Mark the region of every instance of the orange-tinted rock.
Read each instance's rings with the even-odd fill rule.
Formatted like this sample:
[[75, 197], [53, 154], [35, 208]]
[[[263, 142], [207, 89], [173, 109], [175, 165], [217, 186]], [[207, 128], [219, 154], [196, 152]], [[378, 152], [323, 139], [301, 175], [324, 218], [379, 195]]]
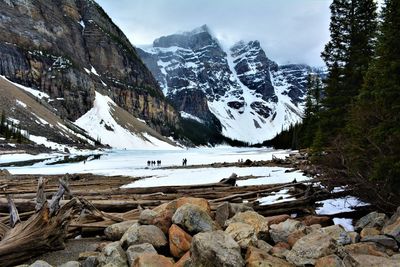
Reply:
[[169, 241], [170, 251], [172, 255], [176, 258], [180, 258], [181, 257], [188, 251], [189, 251], [191, 245], [192, 237], [177, 225], [173, 224], [169, 229]]
[[315, 224], [319, 224], [323, 227], [333, 225], [333, 222], [331, 218], [326, 216], [318, 216], [310, 215], [301, 219], [303, 223], [307, 226], [310, 226]]
[[293, 246], [297, 241], [298, 240], [307, 234], [304, 233], [304, 231], [297, 231], [293, 233], [288, 236], [288, 243], [290, 247], [294, 247]]
[[380, 230], [379, 230], [376, 228], [367, 227], [363, 229], [362, 230], [360, 233], [360, 237], [363, 238], [368, 237], [366, 236], [371, 236], [380, 235]]
[[145, 253], [136, 258], [132, 265], [134, 267], [160, 267], [158, 266], [167, 267], [173, 267], [174, 265], [174, 261], [170, 258], [160, 255], [149, 254]]
[[210, 216], [211, 214], [211, 209], [209, 204], [207, 200], [203, 198], [184, 197], [183, 197], [176, 200], [176, 208], [178, 208], [186, 204], [191, 204], [199, 206], [202, 210], [206, 211]]
[[338, 256], [333, 254], [333, 255], [326, 256], [318, 259], [315, 263], [315, 267], [340, 267], [344, 266], [342, 261]]
[[294, 266], [284, 260], [270, 255], [266, 252], [260, 249], [251, 246], [247, 249], [246, 258], [246, 266], [249, 267], [269, 266], [280, 267], [287, 267]]
[[184, 267], [186, 262], [188, 262], [190, 259], [190, 251], [186, 252], [179, 260], [179, 261], [174, 264], [174, 267]]
[[364, 254], [382, 257], [388, 256], [383, 252], [383, 250], [378, 248], [376, 244], [372, 242], [361, 242], [363, 243], [359, 243], [347, 245], [344, 248], [347, 253], [354, 254]]
[[285, 221], [290, 218], [292, 218], [289, 215], [285, 214], [281, 215], [279, 215], [273, 216], [265, 217], [265, 219], [268, 223], [268, 225], [277, 224], [278, 224]]
[[287, 243], [283, 242], [279, 242], [271, 249], [270, 254], [271, 254], [276, 257], [281, 258], [285, 258], [286, 253], [290, 250], [290, 245]]

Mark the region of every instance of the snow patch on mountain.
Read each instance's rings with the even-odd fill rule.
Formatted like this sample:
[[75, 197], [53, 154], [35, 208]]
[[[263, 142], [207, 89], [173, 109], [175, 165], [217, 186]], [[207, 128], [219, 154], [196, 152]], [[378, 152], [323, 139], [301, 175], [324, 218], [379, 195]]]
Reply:
[[96, 92], [95, 95], [95, 100], [92, 108], [85, 114], [77, 120], [76, 119], [75, 124], [85, 130], [93, 138], [100, 141], [101, 143], [109, 145], [114, 148], [125, 149], [174, 149], [177, 148], [152, 136], [146, 133], [134, 133], [126, 129], [117, 123], [112, 113], [117, 106], [113, 100], [109, 97]]

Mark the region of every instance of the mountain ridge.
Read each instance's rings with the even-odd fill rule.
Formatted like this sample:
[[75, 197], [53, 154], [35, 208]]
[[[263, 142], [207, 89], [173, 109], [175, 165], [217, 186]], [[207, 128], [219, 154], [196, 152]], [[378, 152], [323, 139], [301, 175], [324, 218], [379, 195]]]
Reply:
[[208, 27], [204, 25], [194, 30], [165, 36], [156, 39], [152, 46], [138, 47], [138, 53], [158, 81], [165, 95], [179, 112], [183, 112], [207, 124], [213, 124], [216, 118], [220, 125], [216, 125], [224, 136], [236, 140], [252, 144], [261, 143], [266, 140], [271, 139], [283, 129], [301, 120], [306, 89], [306, 78], [309, 73], [317, 71], [316, 69], [304, 64], [279, 65], [268, 58], [259, 41], [239, 41], [227, 50], [220, 43]]

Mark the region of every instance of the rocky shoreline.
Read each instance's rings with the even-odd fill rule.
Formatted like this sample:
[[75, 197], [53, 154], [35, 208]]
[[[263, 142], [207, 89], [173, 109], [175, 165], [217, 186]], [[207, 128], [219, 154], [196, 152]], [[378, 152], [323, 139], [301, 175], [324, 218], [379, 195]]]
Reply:
[[[355, 226], [355, 231], [349, 232], [339, 225], [333, 225], [329, 217], [309, 216], [295, 220], [288, 214], [266, 217], [260, 215], [244, 204], [222, 203], [215, 212], [211, 212], [210, 203], [205, 199], [199, 198], [183, 197], [161, 205], [153, 209], [142, 210], [138, 219], [114, 224], [107, 227], [102, 237], [104, 241], [98, 244], [95, 250], [82, 252], [77, 259], [72, 258], [59, 266], [179, 266], [325, 266], [400, 266], [399, 242], [400, 238], [400, 208], [390, 218], [383, 213], [373, 212], [359, 219]], [[20, 265], [35, 267], [52, 265], [39, 260], [30, 265]]]

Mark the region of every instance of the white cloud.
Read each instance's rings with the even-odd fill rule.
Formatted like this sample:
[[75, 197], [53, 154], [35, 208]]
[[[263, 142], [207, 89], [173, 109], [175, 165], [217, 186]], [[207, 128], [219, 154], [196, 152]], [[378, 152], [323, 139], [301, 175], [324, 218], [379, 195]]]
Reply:
[[259, 40], [270, 58], [280, 63], [295, 62], [316, 65], [323, 65], [320, 54], [325, 44], [329, 39], [329, 25], [330, 15], [329, 6], [332, 0], [283, 0], [279, 1], [273, 0], [185, 0], [121, 0], [117, 1], [105, 0], [97, 0], [114, 21], [125, 33], [134, 45], [148, 44], [158, 37], [181, 31], [187, 31], [204, 24], [208, 24], [223, 44], [230, 45], [239, 40]]

